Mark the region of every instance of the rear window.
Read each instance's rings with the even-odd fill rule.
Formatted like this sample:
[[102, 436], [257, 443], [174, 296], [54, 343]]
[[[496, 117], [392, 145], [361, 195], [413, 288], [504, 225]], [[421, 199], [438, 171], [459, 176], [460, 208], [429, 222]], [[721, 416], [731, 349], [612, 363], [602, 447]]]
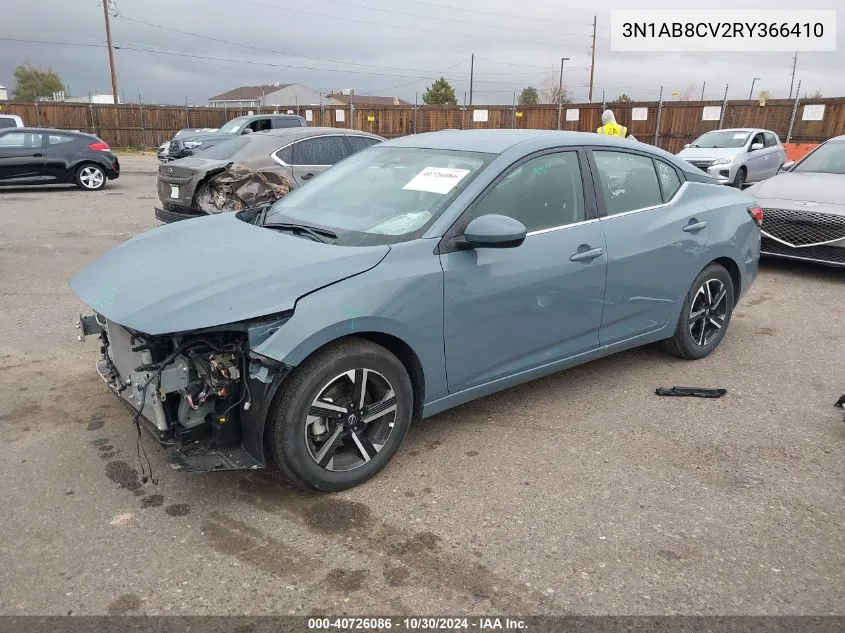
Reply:
[[302, 127], [301, 119], [295, 118], [279, 118], [273, 120], [273, 127], [277, 129], [282, 128]]
[[18, 127], [14, 118], [8, 117], [0, 117], [0, 128], [7, 128]]
[[367, 148], [380, 142], [380, 140], [368, 137], [360, 136], [353, 136], [351, 135], [346, 137], [352, 148], [354, 153]]

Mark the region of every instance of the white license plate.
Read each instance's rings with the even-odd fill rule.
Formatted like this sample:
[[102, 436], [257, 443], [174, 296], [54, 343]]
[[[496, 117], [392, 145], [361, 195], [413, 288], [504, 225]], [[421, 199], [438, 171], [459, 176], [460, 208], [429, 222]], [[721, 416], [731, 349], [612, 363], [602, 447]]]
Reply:
[[179, 187], [177, 186], [171, 185], [170, 188], [170, 197], [173, 199], [178, 199], [179, 197]]

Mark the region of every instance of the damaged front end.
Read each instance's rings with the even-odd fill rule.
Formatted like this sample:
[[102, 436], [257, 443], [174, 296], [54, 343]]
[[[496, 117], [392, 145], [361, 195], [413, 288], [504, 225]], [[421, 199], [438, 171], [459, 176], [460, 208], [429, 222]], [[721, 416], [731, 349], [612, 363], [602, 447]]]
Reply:
[[263, 433], [264, 422], [273, 393], [289, 370], [286, 365], [254, 353], [250, 350], [265, 340], [292, 315], [289, 311], [249, 321], [188, 332], [152, 336], [126, 328], [97, 314], [80, 317], [77, 327], [81, 330], [80, 341], [89, 335], [97, 335], [101, 342], [101, 355], [96, 365], [97, 372], [116, 395], [135, 412], [135, 422], [145, 426], [161, 444], [169, 446], [167, 461], [173, 469], [194, 472], [265, 468]]
[[197, 208], [206, 214], [237, 211], [247, 208], [269, 205], [290, 192], [290, 184], [281, 174], [270, 171], [253, 169], [243, 164], [235, 163], [230, 165], [223, 171], [207, 179], [199, 186], [194, 201]]

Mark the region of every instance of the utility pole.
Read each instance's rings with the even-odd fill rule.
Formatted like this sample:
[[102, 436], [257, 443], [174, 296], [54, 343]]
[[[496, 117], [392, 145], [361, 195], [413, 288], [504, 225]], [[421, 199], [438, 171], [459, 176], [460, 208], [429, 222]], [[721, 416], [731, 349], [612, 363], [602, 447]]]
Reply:
[[557, 128], [559, 131], [561, 128], [562, 116], [562, 80], [563, 74], [564, 62], [569, 60], [571, 58], [561, 57], [560, 76], [559, 75], [558, 105]]
[[590, 75], [588, 99], [591, 104], [592, 100], [595, 62], [596, 42], [597, 16], [594, 14], [592, 43], [591, 58]]
[[474, 68], [474, 52], [471, 56], [471, 72], [470, 76], [469, 99], [469, 105], [472, 106], [473, 92]]
[[113, 101], [116, 105], [118, 102], [118, 94], [114, 55], [111, 33], [110, 26], [109, 6], [110, 0], [102, 0], [104, 12], [105, 25], [107, 41], [108, 53], [110, 67], [112, 88]]
[[797, 57], [798, 53], [796, 50], [793, 60], [793, 65], [792, 70], [790, 87], [789, 98], [792, 98], [792, 90], [794, 85], [794, 81], [797, 63]]
[[753, 96], [753, 92], [755, 84], [761, 78], [755, 77], [754, 77], [751, 85], [751, 89], [749, 95], [749, 101], [751, 101]]
[[702, 88], [700, 101], [703, 101], [706, 84], [706, 81], [704, 81], [702, 85]]

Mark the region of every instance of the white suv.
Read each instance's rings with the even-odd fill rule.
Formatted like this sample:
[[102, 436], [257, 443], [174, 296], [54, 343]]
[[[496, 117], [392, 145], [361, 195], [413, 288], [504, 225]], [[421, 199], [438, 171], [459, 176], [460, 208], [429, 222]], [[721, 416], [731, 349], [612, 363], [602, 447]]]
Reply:
[[23, 121], [21, 117], [16, 115], [12, 115], [0, 114], [0, 128], [24, 127]]

